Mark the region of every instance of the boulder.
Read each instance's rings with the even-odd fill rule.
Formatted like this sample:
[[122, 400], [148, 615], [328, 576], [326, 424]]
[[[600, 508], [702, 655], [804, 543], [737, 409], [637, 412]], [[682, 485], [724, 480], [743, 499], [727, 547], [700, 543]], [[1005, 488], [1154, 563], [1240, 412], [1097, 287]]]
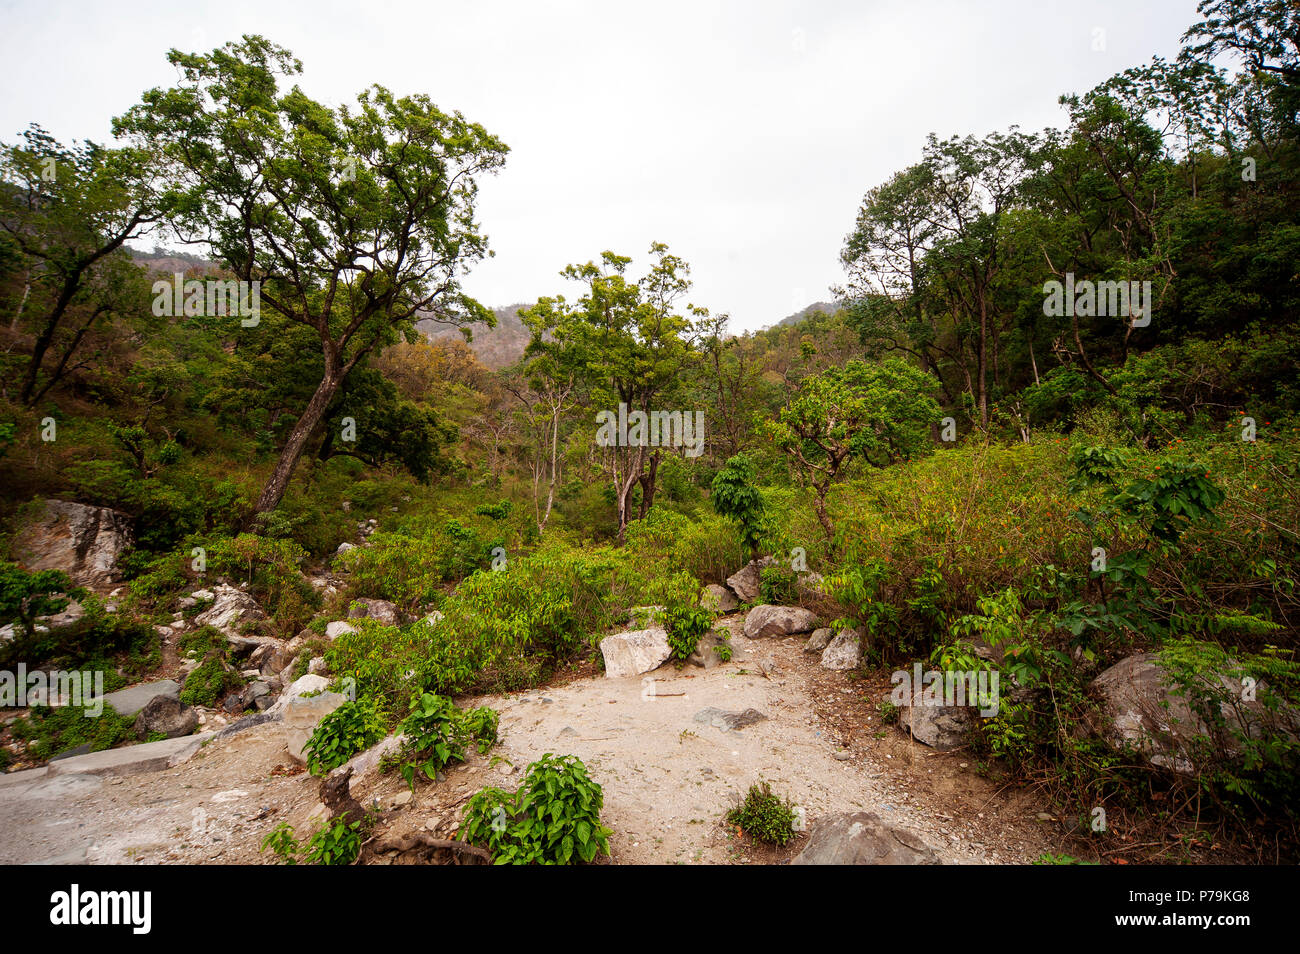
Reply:
[[656, 627], [649, 629], [630, 631], [609, 636], [601, 641], [600, 646], [605, 665], [606, 677], [617, 678], [642, 674], [656, 669], [670, 658], [672, 652], [664, 629]]
[[325, 635], [327, 639], [333, 640], [346, 633], [351, 634], [358, 632], [356, 627], [345, 621], [334, 621], [327, 623], [326, 628]]
[[804, 648], [805, 652], [822, 654], [830, 643], [834, 635], [833, 630], [826, 627], [815, 629]]
[[345, 541], [345, 542], [340, 543], [336, 550], [336, 554], [342, 554], [347, 552], [356, 548], [354, 544]]
[[395, 626], [399, 624], [399, 616], [396, 606], [392, 602], [384, 600], [367, 598], [354, 600], [349, 608], [349, 619], [370, 618], [386, 626]]
[[284, 739], [286, 747], [291, 757], [304, 764], [307, 760], [304, 747], [318, 723], [327, 715], [348, 701], [345, 696], [339, 693], [326, 691], [315, 696], [307, 697], [298, 696], [289, 700], [283, 711]]
[[938, 854], [916, 834], [890, 824], [874, 813], [856, 812], [830, 815], [814, 824], [807, 843], [791, 863], [797, 865], [932, 865], [941, 863]]
[[102, 698], [104, 704], [111, 706], [120, 715], [129, 716], [138, 713], [158, 697], [166, 697], [178, 700], [182, 687], [172, 680], [165, 679], [158, 681], [138, 685], [106, 694]]
[[777, 606], [764, 604], [755, 607], [745, 616], [744, 635], [748, 638], [777, 637], [812, 631], [817, 625], [818, 617], [809, 610], [799, 607]]
[[736, 573], [726, 579], [726, 585], [743, 602], [752, 604], [761, 598], [761, 570], [773, 564], [774, 560], [769, 556], [756, 561], [752, 561]]
[[975, 717], [975, 710], [969, 707], [957, 706], [903, 705], [898, 708], [899, 726], [910, 733], [914, 739], [928, 746], [942, 751], [957, 748], [964, 744]]
[[1242, 754], [1238, 736], [1259, 738], [1268, 730], [1295, 738], [1300, 730], [1300, 713], [1287, 709], [1271, 713], [1262, 702], [1266, 686], [1256, 684], [1252, 698], [1247, 698], [1241, 679], [1226, 673], [1202, 675], [1201, 693], [1216, 700], [1224, 723], [1222, 730], [1211, 726], [1195, 711], [1155, 654], [1143, 653], [1127, 657], [1104, 671], [1091, 683], [1102, 699], [1105, 719], [1099, 733], [1118, 749], [1135, 752], [1154, 765], [1185, 774], [1195, 773], [1199, 759], [1223, 755], [1234, 760]]
[[433, 610], [423, 617], [421, 622], [430, 627], [437, 625], [445, 616], [441, 611]]
[[287, 686], [277, 701], [267, 711], [273, 715], [284, 712], [292, 699], [301, 697], [310, 692], [324, 692], [331, 681], [323, 676], [308, 673]]
[[838, 671], [845, 671], [857, 668], [861, 661], [861, 643], [859, 635], [855, 629], [845, 629], [829, 641], [821, 657], [821, 666], [826, 669]]
[[167, 738], [175, 738], [192, 734], [198, 727], [198, 713], [191, 707], [183, 705], [177, 698], [165, 695], [158, 695], [149, 701], [139, 712], [136, 718], [134, 729], [137, 736], [142, 739], [153, 733], [161, 733]]
[[712, 669], [724, 662], [716, 649], [727, 644], [727, 633], [715, 629], [701, 637], [696, 648], [686, 660], [688, 664], [706, 669]]
[[116, 559], [131, 542], [130, 517], [118, 511], [59, 500], [47, 500], [40, 516], [16, 536], [16, 556], [29, 571], [56, 570], [66, 572], [76, 585], [88, 587], [104, 586], [118, 578]]
[[247, 593], [237, 588], [224, 584], [216, 586], [213, 605], [194, 617], [195, 626], [212, 626], [228, 637], [241, 635], [240, 630], [249, 624], [265, 619], [265, 615], [258, 603]]
[[716, 613], [724, 614], [732, 612], [738, 609], [740, 604], [736, 596], [729, 588], [716, 584], [708, 584], [703, 589], [700, 600], [700, 606]]

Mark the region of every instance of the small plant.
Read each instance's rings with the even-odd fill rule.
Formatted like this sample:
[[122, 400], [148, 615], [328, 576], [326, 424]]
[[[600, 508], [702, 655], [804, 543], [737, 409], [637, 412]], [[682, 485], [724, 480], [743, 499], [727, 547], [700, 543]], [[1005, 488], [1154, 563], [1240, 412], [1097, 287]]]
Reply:
[[309, 861], [315, 864], [344, 866], [352, 864], [359, 855], [363, 841], [363, 830], [368, 827], [368, 819], [349, 822], [346, 815], [339, 815], [316, 832], [308, 841], [305, 847], [305, 853]]
[[725, 663], [731, 661], [733, 654], [733, 648], [725, 637], [713, 647], [713, 650], [719, 658], [721, 662]]
[[782, 847], [795, 838], [795, 818], [794, 805], [787, 799], [782, 799], [771, 792], [770, 783], [764, 781], [751, 785], [744, 802], [729, 811], [726, 818], [729, 823], [737, 826], [753, 839]]
[[762, 569], [760, 576], [760, 588], [763, 601], [773, 605], [791, 605], [797, 603], [799, 598], [797, 583], [797, 574], [791, 569], [783, 565], [771, 565]]
[[530, 765], [518, 790], [512, 794], [498, 788], [484, 788], [470, 800], [457, 838], [490, 851], [496, 864], [568, 864], [593, 861], [599, 853], [609, 854], [608, 836], [612, 833], [600, 824], [599, 813], [604, 804], [601, 786], [589, 778], [583, 761], [573, 756], [554, 756], [549, 753]]
[[894, 725], [898, 723], [899, 719], [899, 708], [892, 700], [886, 699], [880, 702], [878, 706], [882, 721], [885, 725]]
[[227, 692], [240, 687], [242, 683], [238, 675], [228, 670], [220, 654], [212, 652], [187, 677], [179, 697], [181, 703], [188, 706], [213, 707], [219, 698]]
[[308, 757], [307, 763], [310, 774], [319, 776], [346, 762], [354, 755], [370, 747], [386, 735], [386, 725], [376, 703], [372, 699], [364, 698], [355, 701], [345, 702], [318, 723], [304, 747]]
[[300, 849], [300, 843], [295, 837], [293, 828], [286, 823], [282, 822], [263, 839], [259, 851], [265, 851], [269, 849], [280, 858], [287, 865], [297, 865], [296, 856]]
[[464, 761], [467, 747], [472, 744], [483, 755], [496, 743], [499, 717], [495, 710], [483, 707], [468, 711], [459, 710], [450, 699], [431, 693], [420, 693], [412, 699], [409, 713], [399, 727], [406, 740], [396, 762], [402, 776], [414, 791], [416, 774], [421, 773], [431, 781], [448, 763]]

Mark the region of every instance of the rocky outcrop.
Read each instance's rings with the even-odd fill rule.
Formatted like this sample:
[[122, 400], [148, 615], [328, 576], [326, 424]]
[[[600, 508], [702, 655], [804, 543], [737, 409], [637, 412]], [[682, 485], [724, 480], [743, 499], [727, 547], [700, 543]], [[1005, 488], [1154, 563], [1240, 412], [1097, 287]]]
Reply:
[[938, 854], [916, 834], [888, 823], [875, 813], [855, 812], [828, 816], [821, 819], [813, 826], [808, 842], [791, 864], [800, 865], [932, 865], [941, 863]]
[[266, 618], [264, 612], [254, 598], [239, 588], [225, 584], [221, 584], [215, 587], [213, 605], [194, 617], [195, 626], [212, 626], [228, 637], [239, 637], [244, 629]]
[[115, 566], [118, 556], [131, 542], [131, 520], [127, 515], [110, 509], [57, 500], [47, 500], [42, 514], [18, 535], [17, 557], [29, 571], [58, 570], [67, 573], [76, 585], [93, 588], [106, 586], [120, 577]]
[[656, 627], [647, 629], [624, 632], [607, 637], [601, 641], [600, 648], [604, 659], [606, 676], [610, 678], [618, 678], [640, 674], [654, 670], [668, 660], [672, 652], [664, 629]]
[[777, 637], [809, 632], [817, 626], [818, 618], [814, 613], [801, 607], [775, 606], [763, 604], [755, 607], [745, 616], [744, 635], [749, 638]]

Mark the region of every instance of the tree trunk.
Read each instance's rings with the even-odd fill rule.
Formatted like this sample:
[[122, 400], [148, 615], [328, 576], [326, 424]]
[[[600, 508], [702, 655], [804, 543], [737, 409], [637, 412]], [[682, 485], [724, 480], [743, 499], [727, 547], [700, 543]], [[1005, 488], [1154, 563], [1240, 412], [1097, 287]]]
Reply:
[[283, 497], [294, 470], [312, 434], [323, 418], [343, 379], [336, 362], [327, 359], [327, 372], [303, 413], [299, 418], [282, 450], [274, 471], [262, 491], [255, 508], [258, 515], [265, 514], [276, 509]]

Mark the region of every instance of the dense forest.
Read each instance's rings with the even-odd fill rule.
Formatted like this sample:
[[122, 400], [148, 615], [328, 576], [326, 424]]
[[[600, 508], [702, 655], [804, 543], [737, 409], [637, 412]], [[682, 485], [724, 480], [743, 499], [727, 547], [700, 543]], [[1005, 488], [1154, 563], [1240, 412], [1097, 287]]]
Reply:
[[[170, 52], [177, 85], [148, 91], [113, 121], [114, 144], [60, 143], [36, 125], [0, 147], [0, 544], [0, 622], [16, 626], [0, 665], [110, 668], [120, 686], [155, 674], [166, 656], [157, 634], [185, 594], [220, 581], [242, 582], [265, 612], [253, 636], [303, 644], [358, 693], [349, 706], [367, 738], [448, 714], [431, 701], [546, 686], [603, 665], [598, 643], [637, 607], [656, 606], [676, 658], [686, 659], [720, 614], [700, 593], [751, 565], [762, 595], [740, 603], [804, 607], [861, 642], [846, 686], [877, 687], [912, 665], [1000, 675], [1001, 706], [963, 729], [969, 769], [1038, 793], [1061, 815], [1110, 819], [1072, 832], [1067, 858], [1102, 860], [1141, 842], [1130, 861], [1292, 860], [1300, 856], [1300, 590], [1300, 10], [1268, 0], [1204, 0], [1177, 56], [1124, 71], [1086, 93], [1063, 95], [1064, 128], [931, 134], [918, 162], [864, 189], [841, 248], [842, 285], [823, 303], [769, 329], [738, 334], [693, 294], [691, 266], [664, 241], [555, 264], [555, 283], [526, 304], [494, 310], [463, 291], [463, 278], [490, 253], [477, 192], [510, 158], [506, 141], [427, 97], [372, 87], [341, 108], [309, 98], [292, 53], [257, 35], [206, 53]], [[84, 617], [51, 631], [33, 621], [62, 607], [72, 581], [31, 567], [23, 539], [49, 499], [125, 513], [131, 530], [112, 588], [78, 590]], [[1175, 757], [1114, 745], [1096, 680], [1133, 657], [1155, 663], [1200, 722]], [[356, 599], [389, 601], [399, 613], [326, 640], [326, 629]], [[38, 717], [7, 727], [5, 760], [37, 765]], [[512, 330], [489, 362], [473, 348], [502, 323]], [[899, 717], [885, 690], [868, 700], [884, 724]], [[328, 593], [308, 579], [322, 572], [340, 583]]]

